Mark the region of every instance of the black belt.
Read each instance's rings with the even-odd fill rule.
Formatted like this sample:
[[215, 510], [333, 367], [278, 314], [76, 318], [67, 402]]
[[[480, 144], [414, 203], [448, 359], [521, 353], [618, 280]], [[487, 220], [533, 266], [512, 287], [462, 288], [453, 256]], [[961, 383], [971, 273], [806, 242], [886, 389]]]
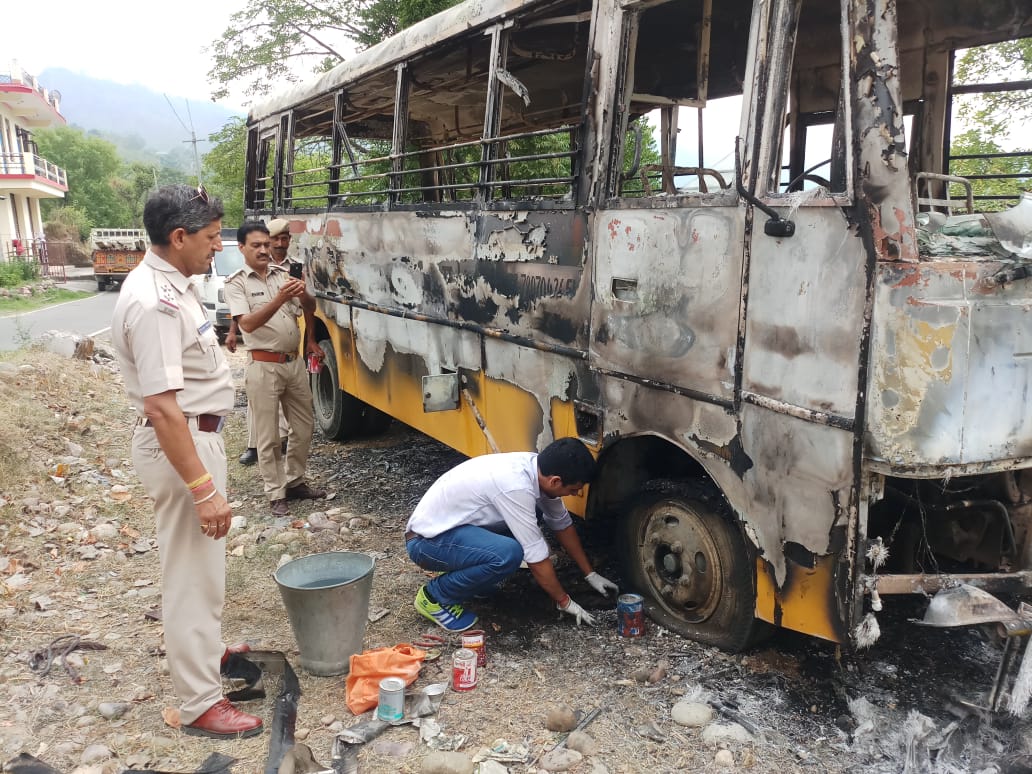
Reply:
[[416, 538], [422, 538], [423, 536], [411, 531], [406, 531], [405, 536], [405, 541], [407, 541]]
[[[188, 424], [192, 421], [195, 421], [198, 430], [202, 432], [210, 432], [217, 433], [222, 430], [225, 420], [225, 416], [210, 414], [202, 414], [192, 417], [186, 417]], [[150, 420], [142, 418], [139, 425], [149, 427], [153, 426]]]

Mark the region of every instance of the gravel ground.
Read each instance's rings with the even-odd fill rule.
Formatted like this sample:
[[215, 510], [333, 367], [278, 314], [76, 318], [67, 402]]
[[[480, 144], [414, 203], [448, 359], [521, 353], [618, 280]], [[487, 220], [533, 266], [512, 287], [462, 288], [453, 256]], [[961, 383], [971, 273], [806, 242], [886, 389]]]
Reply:
[[[557, 614], [526, 572], [517, 573], [494, 598], [475, 605], [486, 635], [489, 662], [475, 691], [446, 693], [436, 718], [442, 733], [425, 743], [411, 725], [391, 728], [359, 749], [362, 774], [426, 771], [428, 754], [454, 746], [466, 756], [505, 744], [520, 760], [481, 766], [481, 771], [535, 772], [554, 765], [550, 753], [567, 735], [548, 729], [550, 712], [567, 707], [590, 740], [569, 742], [586, 754], [567, 769], [576, 774], [703, 771], [854, 772], [1029, 772], [1030, 723], [1009, 717], [981, 718], [956, 699], [976, 699], [992, 680], [1000, 649], [975, 630], [929, 630], [908, 622], [923, 612], [923, 601], [887, 600], [878, 643], [863, 655], [839, 654], [833, 645], [783, 631], [750, 652], [733, 656], [685, 640], [651, 623], [642, 639], [619, 638], [613, 601], [595, 595], [559, 551], [556, 564], [564, 584], [599, 620], [595, 627], [579, 627]], [[0, 419], [13, 428], [0, 450], [25, 463], [23, 475], [4, 477], [0, 491], [0, 683], [8, 699], [0, 708], [0, 762], [29, 752], [62, 772], [109, 774], [131, 768], [192, 772], [213, 751], [235, 757], [234, 772], [265, 772], [271, 734], [222, 744], [185, 736], [167, 723], [176, 704], [163, 659], [161, 624], [146, 615], [159, 606], [157, 563], [148, 503], [128, 461], [129, 413], [116, 372], [101, 356], [99, 365], [23, 352], [0, 364]], [[428, 630], [411, 601], [426, 576], [405, 555], [402, 532], [411, 508], [433, 480], [463, 457], [396, 423], [382, 437], [346, 444], [315, 441], [309, 480], [330, 490], [331, 500], [296, 506], [289, 522], [270, 518], [257, 470], [235, 463], [245, 443], [241, 393], [226, 432], [234, 513], [246, 519], [229, 537], [225, 639], [284, 652], [297, 670], [302, 689], [295, 728], [318, 762], [328, 765], [336, 732], [364, 719], [348, 712], [344, 677], [313, 677], [299, 669], [297, 645], [272, 575], [278, 564], [327, 549], [363, 552], [376, 558], [370, 605], [387, 613], [365, 627], [365, 649], [413, 642]], [[67, 634], [106, 649], [74, 651], [43, 677], [29, 669], [30, 656]], [[623, 585], [605, 530], [585, 525], [581, 535], [600, 572]], [[451, 636], [438, 649], [442, 658], [425, 662], [415, 688], [450, 679], [450, 655], [459, 643]], [[270, 722], [278, 682], [268, 678], [266, 699], [244, 705]], [[714, 716], [701, 726], [681, 725], [693, 713]], [[241, 385], [242, 356], [230, 357]]]

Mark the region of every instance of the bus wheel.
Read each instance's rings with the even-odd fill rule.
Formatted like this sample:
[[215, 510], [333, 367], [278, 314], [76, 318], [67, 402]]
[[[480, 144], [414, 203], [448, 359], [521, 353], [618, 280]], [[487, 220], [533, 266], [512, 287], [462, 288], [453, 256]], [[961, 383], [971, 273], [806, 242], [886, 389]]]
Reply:
[[740, 533], [735, 527], [729, 506], [714, 485], [703, 481], [653, 480], [644, 485], [634, 497], [624, 527], [622, 552], [626, 577], [645, 598], [647, 611], [658, 623], [688, 638], [734, 652], [751, 645], [754, 632], [755, 618], [754, 565]]
[[341, 390], [337, 363], [332, 342], [328, 340], [318, 342], [324, 354], [322, 367], [319, 373], [311, 375], [315, 424], [322, 435], [329, 440], [345, 440], [360, 434], [363, 417], [362, 407], [364, 404]]
[[102, 292], [106, 290], [107, 284], [106, 280], [98, 278], [97, 281], [97, 286], [98, 292]]

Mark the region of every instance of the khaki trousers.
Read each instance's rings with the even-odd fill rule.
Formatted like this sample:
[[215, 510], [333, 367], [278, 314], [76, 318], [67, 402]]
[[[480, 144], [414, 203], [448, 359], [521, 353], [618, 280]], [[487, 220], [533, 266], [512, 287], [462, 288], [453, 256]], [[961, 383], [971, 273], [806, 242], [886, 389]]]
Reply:
[[[220, 673], [220, 661], [225, 649], [220, 632], [225, 594], [225, 541], [205, 537], [200, 527], [192, 495], [161, 449], [152, 427], [136, 427], [132, 444], [132, 458], [136, 471], [148, 494], [154, 501], [155, 526], [162, 574], [162, 613], [166, 653], [173, 687], [181, 702], [180, 719], [183, 724], [190, 723], [223, 697]], [[217, 490], [225, 496], [227, 480], [227, 466], [223, 439], [219, 433], [205, 433], [191, 427], [197, 453], [205, 467], [212, 474]]]
[[[256, 434], [254, 428], [254, 414], [249, 400], [246, 413], [248, 431], [247, 448], [257, 448], [256, 439]], [[286, 420], [281, 406], [278, 412], [279, 418], [279, 425], [280, 439], [289, 438], [289, 427]]]
[[[302, 359], [298, 358], [288, 363], [276, 363], [251, 361], [246, 370], [245, 386], [254, 419], [255, 439], [259, 469], [264, 482], [264, 491], [270, 501], [285, 498], [287, 487], [299, 484], [304, 479], [314, 426], [312, 398], [308, 375]], [[280, 447], [278, 412], [281, 407], [290, 429], [286, 461]]]

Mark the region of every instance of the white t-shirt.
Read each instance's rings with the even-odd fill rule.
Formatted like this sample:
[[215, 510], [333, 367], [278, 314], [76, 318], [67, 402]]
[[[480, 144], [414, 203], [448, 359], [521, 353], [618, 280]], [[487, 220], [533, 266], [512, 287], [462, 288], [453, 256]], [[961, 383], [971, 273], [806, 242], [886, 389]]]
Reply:
[[572, 520], [561, 498], [552, 498], [542, 494], [538, 486], [537, 453], [527, 452], [481, 455], [462, 463], [441, 476], [430, 488], [417, 505], [405, 528], [429, 539], [458, 526], [473, 525], [497, 531], [508, 530], [523, 548], [525, 561], [532, 563], [546, 559], [549, 554], [548, 546], [537, 522], [535, 506], [541, 509], [545, 523], [555, 532], [571, 525]]

